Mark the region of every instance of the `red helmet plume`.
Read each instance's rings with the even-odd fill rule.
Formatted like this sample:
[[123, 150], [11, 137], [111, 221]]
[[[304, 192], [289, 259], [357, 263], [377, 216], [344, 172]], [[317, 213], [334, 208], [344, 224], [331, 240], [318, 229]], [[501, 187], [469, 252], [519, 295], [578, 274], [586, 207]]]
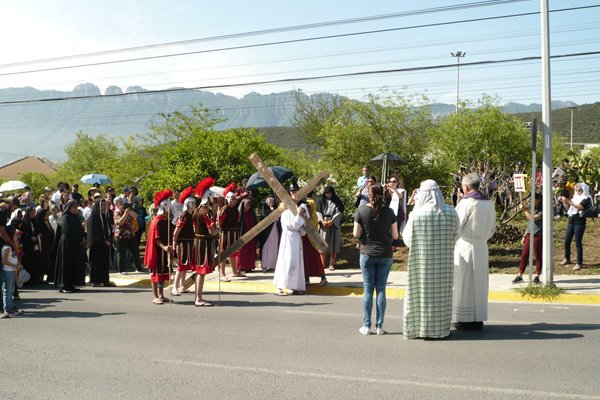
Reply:
[[160, 191], [155, 194], [153, 202], [156, 207], [158, 207], [161, 202], [166, 199], [170, 198], [173, 194], [172, 190], [168, 189], [167, 189]]
[[187, 198], [193, 195], [194, 193], [194, 188], [190, 186], [183, 190], [180, 195], [178, 201], [183, 204], [186, 198]]
[[215, 179], [209, 176], [203, 179], [196, 185], [195, 192], [197, 196], [201, 198], [204, 194], [210, 187], [214, 185], [215, 181]]
[[233, 182], [225, 188], [223, 194], [223, 195], [225, 198], [230, 191], [235, 191], [236, 187], [236, 184], [237, 183]]

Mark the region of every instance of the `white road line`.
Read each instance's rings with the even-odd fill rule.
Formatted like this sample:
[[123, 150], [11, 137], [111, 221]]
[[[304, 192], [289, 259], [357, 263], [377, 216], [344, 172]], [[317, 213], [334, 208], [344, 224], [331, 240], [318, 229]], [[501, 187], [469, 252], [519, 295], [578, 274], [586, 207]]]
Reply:
[[354, 376], [314, 373], [289, 370], [277, 370], [255, 367], [250, 367], [235, 365], [229, 365], [210, 363], [204, 363], [191, 361], [169, 360], [159, 359], [152, 361], [163, 363], [196, 366], [195, 367], [229, 370], [234, 370], [255, 373], [256, 372], [278, 376], [294, 376], [304, 378], [345, 381], [348, 382], [356, 382], [421, 387], [435, 389], [445, 389], [476, 392], [524, 396], [534, 396], [545, 398], [577, 399], [590, 400], [600, 400], [600, 396], [595, 396], [580, 394], [552, 392], [537, 390], [513, 389], [486, 387], [481, 387], [469, 385], [448, 384], [428, 382], [419, 382], [412, 380], [388, 379], [371, 378]]

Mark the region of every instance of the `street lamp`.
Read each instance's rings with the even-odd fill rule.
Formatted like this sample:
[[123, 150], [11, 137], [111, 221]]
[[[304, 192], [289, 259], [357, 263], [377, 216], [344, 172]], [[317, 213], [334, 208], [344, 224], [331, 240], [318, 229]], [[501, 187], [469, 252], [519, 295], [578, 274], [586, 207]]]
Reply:
[[457, 61], [457, 77], [456, 98], [456, 113], [458, 113], [459, 103], [459, 91], [460, 71], [460, 59], [466, 55], [466, 52], [458, 51], [456, 52], [451, 52], [452, 57], [456, 57]]
[[572, 106], [573, 107], [569, 107], [570, 113], [570, 150], [574, 149], [573, 148], [573, 126], [574, 116], [574, 112], [576, 109], [576, 107]]

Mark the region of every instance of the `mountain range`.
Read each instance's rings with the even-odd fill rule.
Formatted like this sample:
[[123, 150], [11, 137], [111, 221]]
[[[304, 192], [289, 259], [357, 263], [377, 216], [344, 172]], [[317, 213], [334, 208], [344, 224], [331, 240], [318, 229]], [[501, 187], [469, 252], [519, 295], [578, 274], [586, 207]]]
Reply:
[[[54, 161], [61, 161], [64, 157], [64, 148], [73, 141], [76, 132], [81, 131], [90, 134], [105, 134], [112, 137], [126, 136], [146, 132], [151, 124], [163, 121], [159, 114], [177, 111], [184, 112], [189, 111], [191, 106], [201, 105], [211, 110], [219, 110], [218, 115], [226, 120], [217, 127], [221, 129], [240, 127], [289, 127], [296, 108], [296, 96], [309, 97], [301, 92], [291, 91], [264, 95], [253, 92], [241, 98], [205, 91], [174, 88], [163, 92], [155, 93], [138, 86], [127, 87], [124, 91], [119, 86], [108, 86], [103, 94], [95, 84], [86, 83], [78, 85], [71, 91], [41, 90], [30, 87], [0, 89], [0, 129], [3, 139], [9, 138], [0, 148], [0, 166], [28, 155], [42, 156]], [[541, 104], [528, 104], [508, 103], [502, 108], [511, 113], [525, 113], [540, 112]], [[435, 116], [447, 115], [455, 110], [455, 105], [435, 103], [430, 106]], [[554, 101], [551, 108], [559, 109], [577, 105], [571, 102]], [[334, 97], [331, 93], [322, 93], [309, 96]], [[52, 101], [47, 99], [61, 99]]]

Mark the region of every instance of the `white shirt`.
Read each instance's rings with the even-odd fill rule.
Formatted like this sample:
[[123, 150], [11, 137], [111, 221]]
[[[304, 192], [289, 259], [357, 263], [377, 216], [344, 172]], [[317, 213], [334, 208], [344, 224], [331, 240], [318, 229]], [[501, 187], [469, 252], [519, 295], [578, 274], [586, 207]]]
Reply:
[[[4, 259], [4, 253], [9, 252], [8, 259], [12, 264], [17, 265], [18, 263], [18, 259], [15, 252], [14, 253], [12, 249], [10, 246], [4, 245], [2, 248], [2, 254]], [[16, 267], [7, 265], [3, 265], [3, 270], [9, 272], [14, 272], [16, 271]]]

